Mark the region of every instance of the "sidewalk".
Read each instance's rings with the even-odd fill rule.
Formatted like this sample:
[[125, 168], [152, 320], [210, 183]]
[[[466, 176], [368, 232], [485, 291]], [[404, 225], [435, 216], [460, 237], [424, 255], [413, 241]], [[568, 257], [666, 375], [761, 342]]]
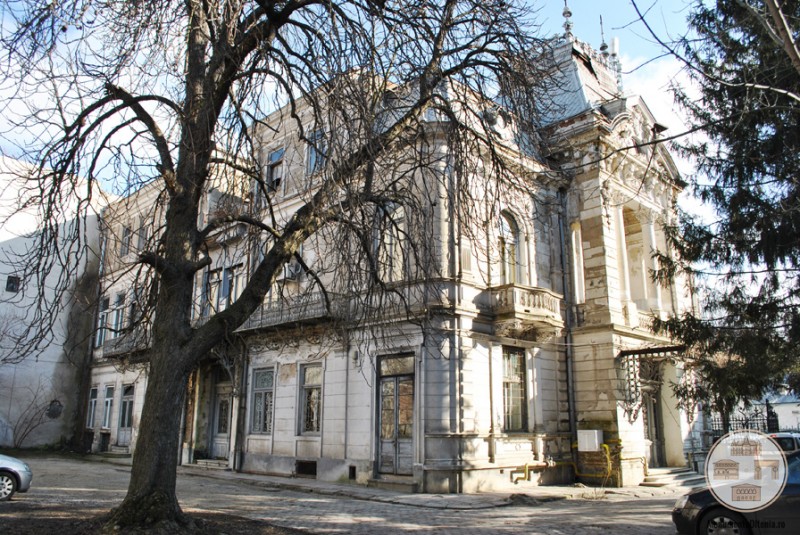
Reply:
[[668, 487], [647, 487], [599, 488], [582, 486], [536, 486], [531, 484], [509, 485], [508, 490], [475, 494], [408, 494], [354, 484], [327, 482], [311, 479], [240, 473], [191, 465], [178, 466], [178, 473], [184, 475], [198, 475], [223, 480], [233, 480], [257, 487], [272, 488], [334, 496], [344, 496], [356, 499], [408, 505], [425, 508], [461, 510], [487, 509], [512, 505], [532, 505], [566, 499], [581, 500], [629, 500], [633, 498], [677, 497], [685, 493], [687, 489]]
[[[685, 493], [688, 489], [671, 487], [646, 487], [600, 488], [580, 485], [538, 486], [530, 484], [510, 485], [503, 491], [474, 494], [409, 494], [346, 483], [327, 482], [309, 478], [299, 478], [243, 473], [194, 465], [180, 465], [177, 470], [179, 475], [200, 476], [226, 481], [237, 482], [260, 488], [285, 490], [331, 496], [349, 497], [355, 499], [435, 509], [466, 510], [488, 509], [513, 505], [535, 506], [541, 503], [563, 500], [612, 501], [622, 501], [641, 498], [664, 497], [677, 497]], [[89, 455], [86, 459], [98, 462], [106, 462], [130, 466], [132, 459]]]

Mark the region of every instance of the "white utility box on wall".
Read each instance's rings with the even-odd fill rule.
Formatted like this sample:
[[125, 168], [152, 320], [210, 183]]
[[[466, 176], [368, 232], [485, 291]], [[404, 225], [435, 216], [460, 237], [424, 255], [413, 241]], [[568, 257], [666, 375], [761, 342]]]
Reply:
[[593, 452], [600, 451], [603, 440], [603, 430], [577, 430], [578, 438], [578, 452]]

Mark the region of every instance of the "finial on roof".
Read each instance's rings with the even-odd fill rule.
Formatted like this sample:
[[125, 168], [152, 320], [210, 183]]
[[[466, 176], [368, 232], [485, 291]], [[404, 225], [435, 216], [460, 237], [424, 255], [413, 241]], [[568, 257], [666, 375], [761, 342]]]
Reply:
[[565, 7], [562, 14], [565, 19], [563, 26], [565, 30], [565, 36], [570, 42], [573, 38], [572, 30], [573, 26], [571, 19], [572, 13], [568, 5], [567, 0], [564, 0]]
[[615, 72], [617, 80], [618, 91], [621, 95], [623, 91], [622, 72], [621, 62], [619, 56], [619, 37], [613, 37], [611, 41], [610, 52], [610, 61]]
[[600, 22], [601, 40], [600, 51], [605, 58], [608, 58], [609, 54], [608, 49], [609, 48], [605, 40], [604, 32], [603, 21], [602, 15], [600, 15]]

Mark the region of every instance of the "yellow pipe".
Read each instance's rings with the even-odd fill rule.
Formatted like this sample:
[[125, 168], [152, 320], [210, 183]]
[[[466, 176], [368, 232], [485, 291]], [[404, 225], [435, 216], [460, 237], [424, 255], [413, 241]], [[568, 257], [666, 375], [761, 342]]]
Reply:
[[[534, 463], [527, 463], [522, 467], [523, 477], [516, 477], [513, 482], [516, 484], [519, 481], [523, 479], [526, 481], [530, 481], [530, 474], [533, 469], [541, 469], [553, 466], [556, 464], [546, 461], [538, 461]], [[520, 471], [515, 469], [512, 473], [517, 473]]]

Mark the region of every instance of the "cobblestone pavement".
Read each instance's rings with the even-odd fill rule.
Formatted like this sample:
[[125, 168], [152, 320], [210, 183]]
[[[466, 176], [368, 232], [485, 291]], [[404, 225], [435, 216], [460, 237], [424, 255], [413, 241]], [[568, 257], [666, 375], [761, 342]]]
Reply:
[[[523, 495], [509, 501], [509, 493], [470, 495], [407, 495], [357, 486], [328, 484], [315, 481], [204, 471], [180, 467], [177, 492], [185, 510], [198, 509], [223, 512], [267, 521], [276, 525], [303, 529], [314, 533], [349, 534], [469, 534], [509, 533], [570, 535], [604, 533], [627, 535], [655, 535], [675, 533], [670, 516], [670, 509], [680, 491], [667, 490], [621, 489], [597, 499], [598, 491], [566, 487], [523, 487], [515, 490]], [[35, 501], [64, 505], [92, 505], [107, 511], [122, 499], [129, 477], [129, 466], [108, 463], [52, 457], [27, 459], [34, 472], [34, 481], [30, 493], [15, 496], [15, 501]], [[0, 520], [4, 507], [12, 504], [0, 504]]]

